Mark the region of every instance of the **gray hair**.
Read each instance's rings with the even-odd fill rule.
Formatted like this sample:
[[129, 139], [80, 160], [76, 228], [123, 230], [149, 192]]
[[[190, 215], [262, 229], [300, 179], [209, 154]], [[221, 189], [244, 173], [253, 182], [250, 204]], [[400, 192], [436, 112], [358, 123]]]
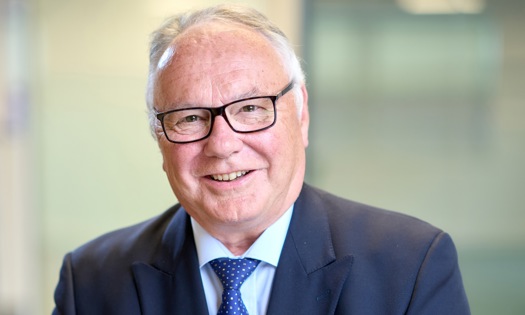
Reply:
[[[157, 78], [157, 71], [165, 53], [175, 39], [187, 29], [197, 24], [216, 21], [243, 25], [259, 33], [268, 39], [282, 60], [286, 71], [289, 75], [289, 79], [294, 81], [296, 86], [305, 84], [305, 76], [298, 58], [291, 43], [280, 29], [266, 17], [257, 10], [242, 6], [230, 4], [223, 4], [197, 11], [180, 14], [167, 19], [157, 30], [153, 32], [150, 47], [148, 84], [147, 85], [146, 99], [151, 130], [154, 134], [156, 122], [154, 103], [155, 90]], [[294, 88], [294, 92], [296, 105], [300, 114], [302, 109], [303, 99], [302, 90]]]

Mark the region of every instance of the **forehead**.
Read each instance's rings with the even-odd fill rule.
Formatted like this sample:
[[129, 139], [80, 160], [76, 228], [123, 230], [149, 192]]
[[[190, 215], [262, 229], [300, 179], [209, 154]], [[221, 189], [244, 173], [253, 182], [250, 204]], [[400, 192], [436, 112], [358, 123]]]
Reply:
[[187, 56], [188, 49], [192, 52], [204, 53], [210, 57], [219, 57], [228, 56], [235, 52], [239, 52], [257, 50], [267, 50], [274, 51], [269, 41], [263, 35], [240, 24], [225, 23], [219, 22], [207, 22], [195, 25], [186, 30], [175, 39], [173, 44], [176, 50], [181, 53], [174, 56], [174, 62], [179, 58]]
[[191, 98], [206, 97], [203, 101], [212, 103], [232, 101], [240, 94], [245, 93], [250, 90], [258, 90], [262, 92], [274, 92], [274, 85], [280, 87], [287, 79], [281, 58], [267, 38], [259, 33], [240, 25], [214, 22], [193, 26], [177, 37], [159, 63], [158, 90], [156, 94], [167, 98], [168, 102], [177, 102], [182, 101], [199, 102], [187, 99]]

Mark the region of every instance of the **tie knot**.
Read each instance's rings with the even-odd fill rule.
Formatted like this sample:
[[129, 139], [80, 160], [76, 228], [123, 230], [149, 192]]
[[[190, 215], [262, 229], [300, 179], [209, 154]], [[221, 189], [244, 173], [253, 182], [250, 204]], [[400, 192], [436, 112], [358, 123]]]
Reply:
[[253, 272], [260, 262], [259, 260], [247, 258], [243, 259], [220, 258], [210, 261], [210, 265], [219, 278], [223, 286], [224, 290], [238, 290], [244, 282], [251, 274]]

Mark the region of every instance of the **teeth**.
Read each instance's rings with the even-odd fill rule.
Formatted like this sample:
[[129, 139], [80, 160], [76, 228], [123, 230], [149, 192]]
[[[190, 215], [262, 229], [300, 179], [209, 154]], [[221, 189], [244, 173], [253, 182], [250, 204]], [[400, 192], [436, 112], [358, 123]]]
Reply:
[[238, 172], [234, 172], [227, 174], [211, 175], [211, 176], [214, 180], [221, 181], [230, 181], [235, 180], [235, 179], [245, 175], [248, 172], [246, 171], [236, 171]]

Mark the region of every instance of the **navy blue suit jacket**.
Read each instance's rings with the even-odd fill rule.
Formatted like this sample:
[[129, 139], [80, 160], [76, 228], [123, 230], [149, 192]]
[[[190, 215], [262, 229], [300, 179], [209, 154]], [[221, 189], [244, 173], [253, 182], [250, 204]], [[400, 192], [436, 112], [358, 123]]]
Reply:
[[[450, 237], [442, 231], [414, 218], [352, 202], [305, 185], [297, 201], [276, 272], [269, 304], [268, 314], [303, 314], [307, 315], [348, 314], [438, 314], [449, 315], [470, 313], [458, 266], [456, 250]], [[121, 315], [208, 314], [189, 215], [176, 205], [161, 215], [143, 223], [107, 234], [66, 255], [55, 294], [56, 307], [52, 314], [78, 315], [109, 314]]]

